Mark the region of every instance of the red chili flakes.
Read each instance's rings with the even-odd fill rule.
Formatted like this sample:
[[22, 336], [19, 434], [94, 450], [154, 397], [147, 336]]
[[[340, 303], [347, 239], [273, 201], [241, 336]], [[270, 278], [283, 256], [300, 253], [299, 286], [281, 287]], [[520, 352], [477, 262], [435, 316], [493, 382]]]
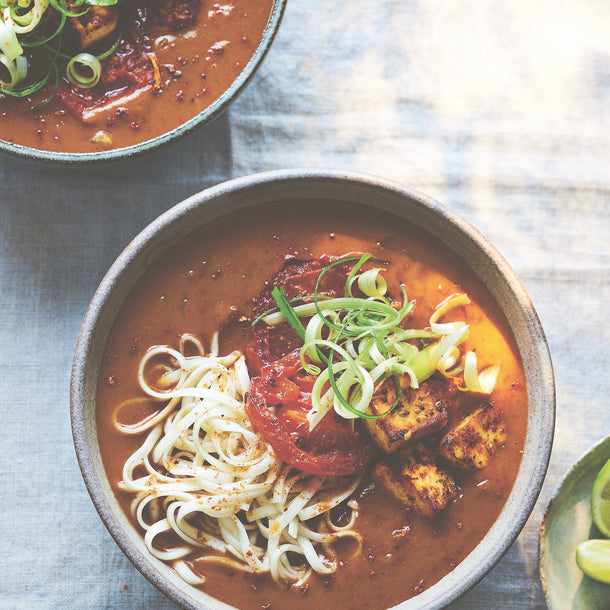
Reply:
[[113, 386], [117, 385], [116, 384], [116, 378], [115, 380], [114, 376], [109, 376], [107, 379], [107, 381], [108, 385]]

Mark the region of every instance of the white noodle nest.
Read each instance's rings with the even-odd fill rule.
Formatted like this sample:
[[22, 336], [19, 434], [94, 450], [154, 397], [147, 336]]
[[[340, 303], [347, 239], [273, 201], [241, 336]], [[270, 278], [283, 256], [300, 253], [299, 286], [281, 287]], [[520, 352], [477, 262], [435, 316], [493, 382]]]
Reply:
[[[355, 500], [350, 500], [351, 518], [345, 526], [338, 526], [330, 519], [330, 510], [348, 499], [358, 486], [361, 477], [326, 477], [306, 474], [282, 462], [254, 430], [245, 411], [245, 399], [250, 383], [244, 356], [236, 351], [222, 358], [214, 354], [205, 356], [201, 343], [192, 335], [183, 335], [179, 351], [166, 346], [156, 346], [147, 352], [139, 367], [139, 383], [148, 397], [169, 401], [157, 414], [135, 425], [123, 425], [116, 420], [123, 404], [115, 411], [115, 426], [127, 435], [149, 431], [145, 442], [125, 462], [120, 489], [134, 494], [131, 512], [145, 532], [144, 541], [150, 553], [161, 560], [171, 563], [183, 579], [194, 585], [204, 584], [206, 578], [199, 572], [200, 562], [213, 562], [254, 573], [270, 573], [275, 582], [302, 585], [314, 571], [320, 574], [334, 573], [338, 565], [333, 543], [345, 537], [355, 540], [357, 553], [363, 540], [353, 528], [357, 515]], [[175, 369], [163, 375], [162, 381], [170, 387], [165, 392], [151, 387], [144, 377], [153, 357], [177, 364]], [[178, 535], [183, 544], [168, 549], [156, 537], [170, 530]], [[201, 355], [188, 357], [184, 353], [186, 344], [194, 345]]]

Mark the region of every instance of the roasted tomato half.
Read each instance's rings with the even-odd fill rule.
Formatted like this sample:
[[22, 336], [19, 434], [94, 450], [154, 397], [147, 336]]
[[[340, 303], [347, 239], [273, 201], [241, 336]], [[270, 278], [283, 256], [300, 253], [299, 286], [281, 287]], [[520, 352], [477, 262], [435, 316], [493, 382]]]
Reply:
[[361, 421], [347, 421], [331, 410], [311, 432], [305, 415], [311, 408], [311, 390], [315, 379], [302, 370], [298, 349], [289, 353], [275, 362], [263, 366], [260, 375], [252, 380], [246, 408], [255, 430], [270, 444], [281, 459], [309, 473], [324, 475], [349, 475], [362, 470], [374, 456], [376, 451]]

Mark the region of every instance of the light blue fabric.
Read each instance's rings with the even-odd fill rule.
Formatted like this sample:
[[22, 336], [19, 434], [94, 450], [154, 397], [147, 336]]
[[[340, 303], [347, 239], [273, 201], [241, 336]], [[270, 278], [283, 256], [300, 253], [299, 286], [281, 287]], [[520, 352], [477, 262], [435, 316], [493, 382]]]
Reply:
[[110, 538], [90, 502], [75, 459], [69, 421], [69, 378], [72, 355], [79, 327], [96, 286], [117, 255], [149, 221], [190, 194], [229, 178], [262, 170], [301, 166], [323, 166], [367, 171], [421, 190], [447, 204], [481, 230], [503, 253], [525, 284], [546, 331], [555, 367], [558, 401], [556, 439], [549, 472], [539, 501], [522, 535], [497, 567], [454, 608], [545, 608], [537, 566], [537, 536], [545, 506], [568, 467], [590, 446], [610, 432], [608, 356], [610, 145], [610, 4], [603, 0], [506, 0], [499, 2], [428, 0], [379, 0], [374, 3], [289, 0], [282, 28], [261, 70], [230, 110], [207, 127], [155, 153], [121, 163], [82, 169], [38, 165], [8, 156], [0, 157], [0, 541], [0, 608], [175, 608], [141, 577]]

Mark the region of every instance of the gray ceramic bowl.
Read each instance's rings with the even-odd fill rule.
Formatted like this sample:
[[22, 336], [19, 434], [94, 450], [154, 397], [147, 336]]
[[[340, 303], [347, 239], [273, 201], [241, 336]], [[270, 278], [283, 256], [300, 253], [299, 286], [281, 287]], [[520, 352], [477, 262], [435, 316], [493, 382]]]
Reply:
[[129, 158], [154, 149], [173, 141], [191, 132], [197, 128], [211, 121], [227, 109], [247, 85], [259, 67], [270, 48], [280, 25], [285, 8], [287, 0], [274, 0], [273, 8], [262, 38], [254, 53], [240, 74], [224, 93], [208, 107], [194, 117], [174, 129], [148, 140], [135, 145], [103, 151], [86, 153], [63, 153], [41, 150], [8, 142], [0, 138], [0, 150], [35, 161], [44, 161], [65, 164], [84, 164]]
[[195, 195], [165, 213], [140, 233], [118, 258], [100, 285], [87, 312], [76, 348], [71, 383], [71, 411], [74, 441], [84, 479], [99, 514], [119, 546], [145, 577], [169, 597], [186, 608], [227, 608], [205, 594], [185, 584], [174, 571], [148, 554], [141, 538], [121, 511], [106, 478], [100, 458], [96, 432], [95, 411], [96, 378], [107, 336], [119, 309], [137, 280], [161, 253], [190, 232], [227, 214], [266, 202], [285, 198], [338, 199], [374, 207], [406, 219], [436, 236], [472, 267], [491, 291], [509, 322], [525, 367], [529, 401], [529, 419], [524, 456], [514, 488], [498, 519], [481, 543], [450, 573], [439, 582], [418, 596], [400, 605], [401, 609], [443, 607], [463, 594], [484, 577], [508, 549], [523, 527], [535, 503], [545, 475], [551, 450], [555, 416], [554, 378], [547, 343], [536, 313], [519, 280], [503, 258], [478, 231], [446, 207], [423, 195], [387, 181], [366, 175], [326, 170], [286, 170], [265, 173], [226, 182]]

